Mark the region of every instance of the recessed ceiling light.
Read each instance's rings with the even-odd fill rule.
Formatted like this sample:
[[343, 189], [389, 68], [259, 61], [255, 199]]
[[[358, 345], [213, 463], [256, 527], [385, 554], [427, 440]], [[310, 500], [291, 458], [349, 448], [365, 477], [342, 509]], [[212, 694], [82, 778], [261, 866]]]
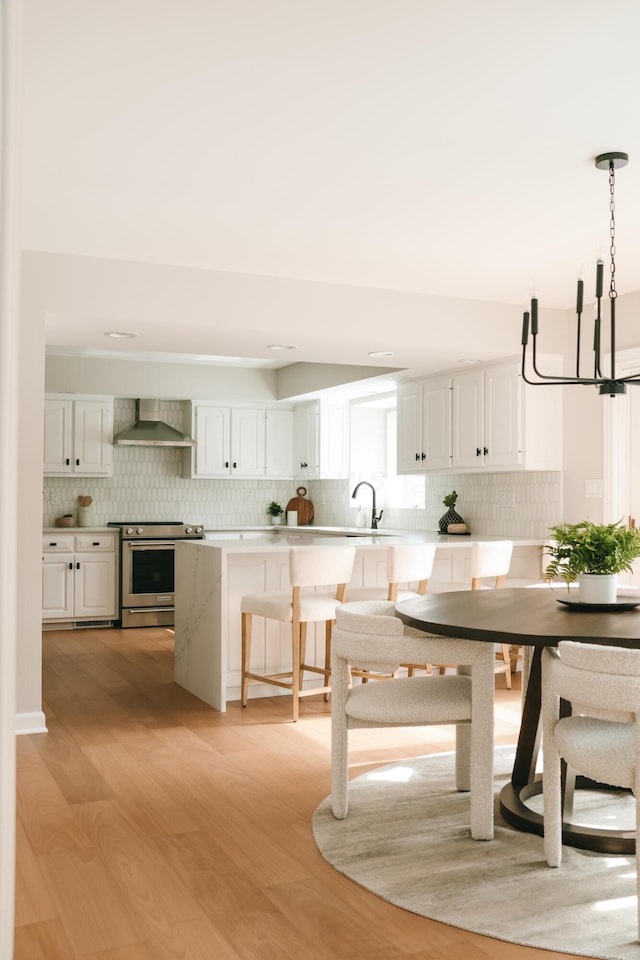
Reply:
[[456, 363], [469, 365], [471, 364], [475, 364], [479, 361], [473, 359], [463, 358], [456, 361], [458, 362]]
[[107, 337], [115, 339], [132, 339], [137, 337], [139, 335], [137, 333], [122, 331], [108, 331], [103, 334]]
[[368, 356], [374, 358], [390, 358], [395, 357], [395, 352], [391, 351], [373, 351], [368, 353]]
[[279, 351], [295, 350], [299, 348], [295, 345], [271, 344], [267, 346], [267, 349]]

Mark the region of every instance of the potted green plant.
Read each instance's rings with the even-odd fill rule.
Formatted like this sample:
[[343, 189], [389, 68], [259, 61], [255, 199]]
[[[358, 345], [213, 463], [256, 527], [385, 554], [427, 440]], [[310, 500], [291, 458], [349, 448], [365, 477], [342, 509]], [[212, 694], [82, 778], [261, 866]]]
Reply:
[[617, 574], [626, 571], [631, 571], [634, 559], [640, 556], [640, 530], [625, 527], [621, 522], [610, 524], [596, 524], [590, 521], [582, 521], [575, 524], [563, 523], [550, 528], [552, 540], [544, 549], [551, 558], [546, 568], [545, 579], [551, 580], [559, 575], [568, 585], [577, 580], [579, 584], [579, 600], [586, 603], [614, 603], [616, 598]]
[[271, 501], [267, 508], [267, 513], [271, 518], [271, 522], [273, 525], [277, 525], [281, 523], [282, 515], [284, 511], [283, 507], [275, 501]]

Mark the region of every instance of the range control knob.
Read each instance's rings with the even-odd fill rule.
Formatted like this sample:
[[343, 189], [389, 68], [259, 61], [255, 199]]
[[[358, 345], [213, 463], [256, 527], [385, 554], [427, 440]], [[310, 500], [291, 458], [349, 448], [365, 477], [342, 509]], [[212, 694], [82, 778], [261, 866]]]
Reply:
[[144, 528], [142, 527], [137, 527], [135, 533], [136, 531], [136, 534], [140, 535], [144, 532]]
[[134, 532], [132, 527], [128, 527], [124, 530], [127, 535], [131, 535]]
[[203, 528], [201, 526], [197, 526], [195, 529], [195, 533], [197, 534], [201, 534], [203, 532]]
[[191, 526], [187, 526], [185, 529], [185, 531], [187, 534], [191, 534], [193, 532], [193, 528]]

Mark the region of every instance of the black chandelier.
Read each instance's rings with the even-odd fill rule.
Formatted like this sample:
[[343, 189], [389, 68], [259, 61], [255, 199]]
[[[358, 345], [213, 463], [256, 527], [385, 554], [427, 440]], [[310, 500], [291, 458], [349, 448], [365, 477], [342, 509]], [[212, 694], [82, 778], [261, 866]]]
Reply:
[[[626, 165], [629, 159], [628, 154], [620, 152], [610, 152], [598, 155], [595, 159], [596, 168], [609, 170], [610, 252], [609, 312], [610, 326], [610, 376], [603, 375], [601, 364], [601, 341], [604, 262], [601, 258], [596, 261], [596, 312], [594, 322], [593, 351], [593, 376], [582, 377], [580, 371], [581, 333], [583, 305], [584, 282], [581, 277], [577, 282], [576, 312], [577, 316], [576, 369], [575, 376], [560, 376], [546, 375], [540, 372], [537, 365], [536, 346], [538, 331], [538, 300], [535, 296], [531, 299], [530, 311], [524, 311], [522, 333], [522, 377], [525, 382], [532, 385], [597, 385], [601, 395], [615, 396], [625, 394], [627, 384], [640, 384], [640, 375], [616, 378], [616, 339], [615, 307], [617, 295], [615, 283], [615, 170]], [[530, 332], [532, 343], [532, 369], [537, 379], [527, 377], [525, 365]]]

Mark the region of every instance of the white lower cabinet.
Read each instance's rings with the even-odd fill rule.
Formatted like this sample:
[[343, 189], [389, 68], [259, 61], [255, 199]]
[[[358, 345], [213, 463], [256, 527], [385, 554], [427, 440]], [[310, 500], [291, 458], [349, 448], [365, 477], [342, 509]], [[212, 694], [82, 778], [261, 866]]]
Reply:
[[116, 618], [117, 604], [116, 591], [117, 535], [109, 533], [59, 534], [44, 535], [42, 543], [42, 616], [44, 624], [59, 621], [111, 620]]

